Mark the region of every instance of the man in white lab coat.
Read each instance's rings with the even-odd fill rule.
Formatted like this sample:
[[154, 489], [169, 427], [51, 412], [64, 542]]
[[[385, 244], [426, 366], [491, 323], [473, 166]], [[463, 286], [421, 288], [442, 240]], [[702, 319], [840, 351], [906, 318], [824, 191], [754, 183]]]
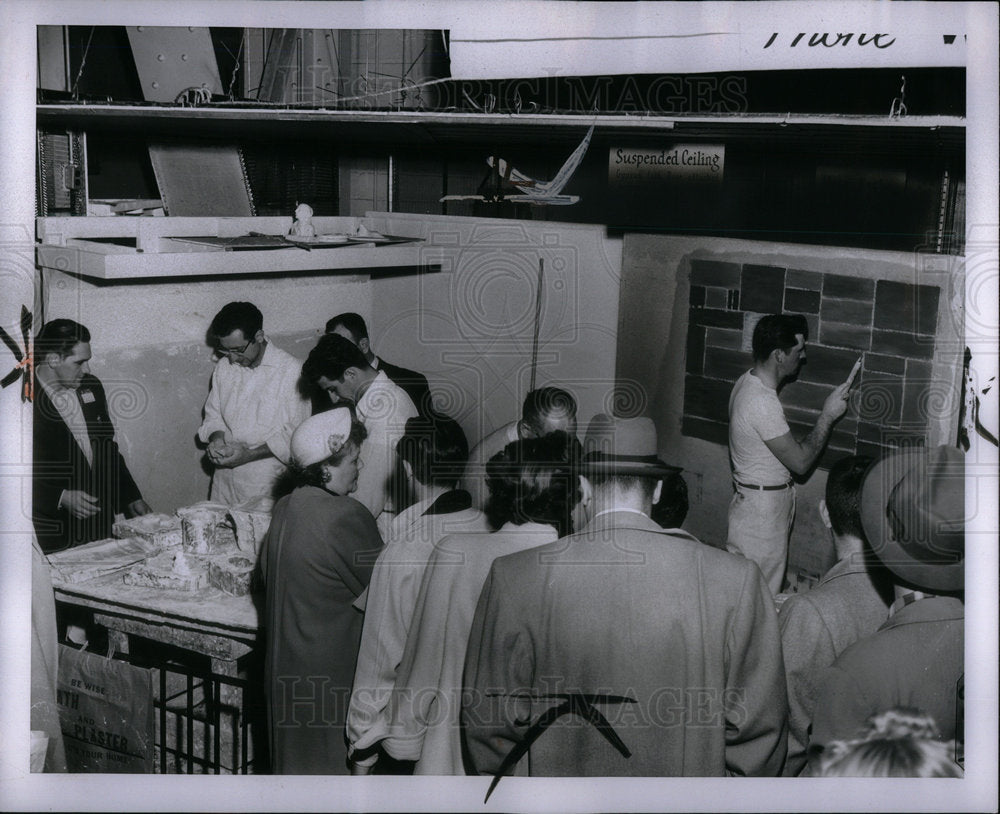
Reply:
[[207, 446], [206, 456], [214, 467], [210, 499], [235, 506], [257, 496], [271, 494], [289, 459], [289, 447], [292, 431], [310, 414], [309, 403], [298, 391], [301, 362], [271, 343], [264, 333], [261, 311], [249, 302], [231, 302], [221, 309], [211, 323], [209, 334], [214, 339], [219, 360], [212, 375], [211, 386], [198, 436]]

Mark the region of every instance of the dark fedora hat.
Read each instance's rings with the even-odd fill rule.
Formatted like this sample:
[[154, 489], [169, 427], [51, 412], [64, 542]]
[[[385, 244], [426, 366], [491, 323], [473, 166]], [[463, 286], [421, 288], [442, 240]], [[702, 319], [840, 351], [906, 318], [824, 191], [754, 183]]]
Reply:
[[873, 550], [884, 565], [904, 582], [920, 589], [948, 592], [962, 590], [964, 586], [965, 518], [964, 492], [965, 488], [964, 456], [956, 447], [941, 446], [934, 448], [910, 448], [888, 454], [874, 463], [866, 473], [861, 489], [861, 515], [863, 530]]
[[585, 474], [610, 474], [659, 477], [682, 471], [680, 467], [670, 466], [657, 457], [657, 439], [655, 426], [651, 418], [645, 417], [625, 418], [599, 414], [590, 421], [585, 435], [583, 466]]

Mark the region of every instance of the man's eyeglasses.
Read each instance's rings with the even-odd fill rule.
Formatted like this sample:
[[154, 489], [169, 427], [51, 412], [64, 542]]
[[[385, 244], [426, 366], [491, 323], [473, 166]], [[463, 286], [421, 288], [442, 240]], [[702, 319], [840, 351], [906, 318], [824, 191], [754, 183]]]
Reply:
[[217, 347], [215, 353], [221, 356], [243, 355], [247, 349], [255, 340], [251, 339], [241, 348], [226, 348], [221, 346]]

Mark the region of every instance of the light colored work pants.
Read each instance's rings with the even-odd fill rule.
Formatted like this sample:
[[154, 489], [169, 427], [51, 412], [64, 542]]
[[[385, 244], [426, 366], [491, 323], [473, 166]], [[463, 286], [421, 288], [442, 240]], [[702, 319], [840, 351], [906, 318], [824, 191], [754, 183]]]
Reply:
[[777, 595], [781, 589], [787, 563], [789, 538], [795, 511], [795, 486], [780, 490], [764, 491], [737, 486], [729, 507], [728, 520], [727, 551], [740, 554], [758, 565], [772, 594]]

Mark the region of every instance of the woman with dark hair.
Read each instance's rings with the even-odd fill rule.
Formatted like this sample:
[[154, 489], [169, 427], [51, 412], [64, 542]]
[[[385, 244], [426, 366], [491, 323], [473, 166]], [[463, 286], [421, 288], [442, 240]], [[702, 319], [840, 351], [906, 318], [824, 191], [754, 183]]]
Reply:
[[589, 505], [590, 489], [577, 472], [582, 449], [576, 437], [560, 431], [547, 437], [515, 440], [487, 464], [488, 517], [497, 530], [491, 533], [457, 534], [446, 537], [436, 546], [425, 573], [390, 704], [390, 736], [381, 742], [382, 749], [396, 759], [416, 761], [414, 775], [460, 775], [465, 773], [459, 723], [465, 653], [477, 601], [494, 558], [549, 543], [586, 522], [584, 507]]
[[530, 523], [553, 526], [559, 538], [573, 532], [573, 512], [580, 504], [579, 460], [583, 452], [576, 438], [561, 430], [540, 438], [527, 439], [509, 444], [487, 463], [486, 483], [489, 494], [486, 507], [487, 518], [495, 531], [507, 524], [519, 526]]
[[363, 505], [347, 496], [357, 487], [360, 445], [366, 434], [363, 425], [352, 420], [349, 408], [337, 408], [309, 418], [296, 429], [290, 442], [296, 488], [276, 503], [271, 524], [259, 558], [266, 585], [265, 621], [266, 633], [265, 673], [272, 772], [279, 774], [348, 774], [344, 727], [362, 627], [362, 615], [351, 605], [367, 585], [382, 542], [373, 517]]

